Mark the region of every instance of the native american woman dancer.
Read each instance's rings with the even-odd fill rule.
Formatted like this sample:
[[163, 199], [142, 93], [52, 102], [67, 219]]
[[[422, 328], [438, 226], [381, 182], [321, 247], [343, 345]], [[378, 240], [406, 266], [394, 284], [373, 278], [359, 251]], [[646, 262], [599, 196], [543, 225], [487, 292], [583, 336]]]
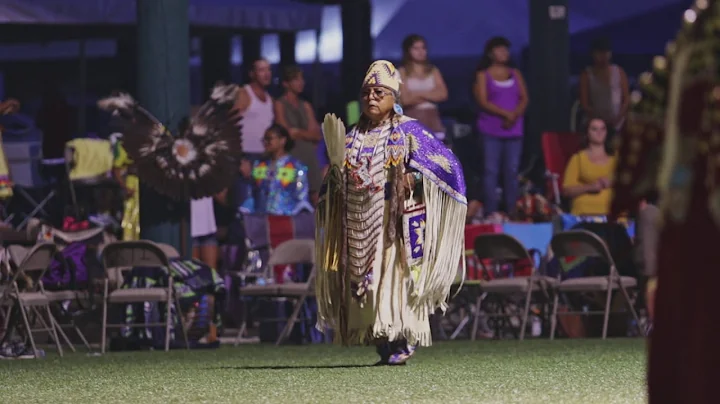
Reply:
[[654, 327], [650, 340], [649, 371], [649, 399], [651, 403], [688, 403], [699, 404], [720, 402], [716, 381], [720, 372], [720, 312], [718, 308], [718, 286], [720, 282], [720, 159], [720, 0], [698, 0], [695, 6], [684, 14], [684, 26], [676, 41], [668, 46], [667, 57], [657, 57], [654, 62], [654, 71], [641, 77], [642, 91], [633, 97], [636, 104], [620, 148], [613, 212], [619, 212], [633, 208], [642, 197], [656, 188], [659, 192], [662, 223], [657, 256], [658, 274]]
[[375, 344], [381, 359], [378, 364], [391, 365], [405, 364], [417, 347], [431, 345], [431, 335], [428, 317], [439, 307], [443, 309], [461, 262], [464, 238], [464, 224], [467, 206], [462, 168], [454, 155], [417, 121], [403, 115], [399, 103], [400, 73], [388, 61], [376, 61], [369, 67], [361, 90], [363, 111], [359, 124], [347, 134], [341, 121], [331, 115], [326, 116], [323, 130], [330, 160], [330, 169], [325, 181], [317, 213], [318, 271], [316, 282], [319, 306], [318, 329], [334, 329], [336, 341], [344, 345]]

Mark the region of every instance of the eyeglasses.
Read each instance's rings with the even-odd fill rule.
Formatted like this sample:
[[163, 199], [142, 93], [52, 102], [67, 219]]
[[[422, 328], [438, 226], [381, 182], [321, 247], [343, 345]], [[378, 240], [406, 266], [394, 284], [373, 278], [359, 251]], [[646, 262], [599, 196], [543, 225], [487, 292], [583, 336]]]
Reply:
[[371, 97], [375, 99], [382, 99], [393, 94], [390, 91], [379, 88], [372, 88], [370, 89], [366, 89], [361, 92], [361, 95], [363, 99], [370, 99]]

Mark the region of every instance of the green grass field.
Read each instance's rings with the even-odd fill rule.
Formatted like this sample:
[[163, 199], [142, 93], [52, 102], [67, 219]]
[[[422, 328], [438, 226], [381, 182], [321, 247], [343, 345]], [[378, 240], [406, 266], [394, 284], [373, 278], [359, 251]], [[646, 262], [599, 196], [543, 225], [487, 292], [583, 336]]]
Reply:
[[642, 339], [623, 340], [491, 341], [438, 343], [431, 348], [421, 349], [409, 364], [403, 367], [371, 367], [376, 359], [372, 348], [343, 348], [324, 345], [284, 346], [247, 345], [208, 351], [190, 351], [111, 353], [103, 357], [90, 357], [80, 353], [67, 355], [62, 360], [49, 351], [47, 359], [0, 361], [0, 402], [5, 403], [241, 403], [532, 403], [601, 403], [645, 403], [645, 345]]

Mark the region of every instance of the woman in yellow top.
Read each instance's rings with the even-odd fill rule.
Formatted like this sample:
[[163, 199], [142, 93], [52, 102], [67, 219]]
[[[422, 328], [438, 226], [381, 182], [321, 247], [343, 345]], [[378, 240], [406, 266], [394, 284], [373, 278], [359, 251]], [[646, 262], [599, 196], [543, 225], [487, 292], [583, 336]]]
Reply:
[[566, 168], [563, 183], [563, 195], [571, 200], [571, 214], [579, 216], [585, 216], [608, 215], [611, 199], [612, 176], [614, 172], [615, 162], [615, 157], [610, 154], [606, 145], [607, 131], [606, 123], [602, 119], [594, 118], [588, 124], [586, 147], [571, 158]]
[[123, 233], [122, 238], [124, 241], [140, 239], [139, 208], [139, 179], [136, 174], [133, 162], [129, 157], [122, 144], [121, 134], [113, 134], [112, 139], [114, 155], [113, 168], [113, 176], [120, 184], [124, 192], [124, 204], [122, 224]]

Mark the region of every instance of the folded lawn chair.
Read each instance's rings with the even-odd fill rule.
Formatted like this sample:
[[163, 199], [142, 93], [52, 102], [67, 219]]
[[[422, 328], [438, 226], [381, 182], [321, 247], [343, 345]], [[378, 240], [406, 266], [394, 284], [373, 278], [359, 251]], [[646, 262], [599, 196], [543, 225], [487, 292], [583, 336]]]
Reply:
[[[9, 289], [5, 289], [0, 300], [0, 304], [4, 305], [11, 304], [18, 310], [22, 318], [23, 324], [36, 358], [39, 357], [33, 334], [35, 332], [48, 332], [56, 345], [59, 354], [62, 358], [63, 353], [58, 336], [58, 325], [50, 310], [50, 302], [43, 287], [42, 278], [57, 252], [56, 245], [43, 243], [36, 245], [30, 249], [15, 245], [8, 247], [7, 251], [15, 269]], [[31, 313], [39, 321], [43, 328], [32, 328], [30, 318]], [[6, 328], [13, 317], [12, 314], [7, 316], [6, 323]], [[43, 318], [43, 314], [47, 315], [47, 322]], [[45, 314], [39, 311], [44, 308]]]
[[[110, 190], [119, 190], [119, 185], [111, 176], [113, 165], [113, 155], [111, 142], [107, 140], [87, 138], [79, 138], [66, 143], [65, 158], [69, 181], [69, 188], [72, 205], [77, 219], [82, 215], [79, 198], [83, 206], [91, 206], [91, 211], [93, 210], [95, 198], [93, 194], [95, 190], [103, 189]], [[78, 197], [78, 191], [82, 191], [82, 198]]]
[[[555, 234], [552, 239], [551, 246], [553, 255], [560, 258], [569, 257], [592, 257], [602, 259], [609, 267], [609, 274], [601, 276], [587, 276], [569, 279], [561, 282], [557, 285], [553, 306], [553, 311], [551, 319], [551, 333], [550, 338], [554, 339], [558, 316], [575, 314], [596, 315], [600, 314], [604, 315], [602, 338], [606, 340], [613, 291], [619, 290], [633, 317], [640, 333], [644, 334], [636, 311], [630, 298], [629, 290], [637, 287], [637, 279], [627, 276], [620, 276], [614, 260], [606, 244], [600, 237], [593, 233], [585, 230], [573, 230]], [[604, 292], [606, 295], [604, 311], [576, 311], [558, 312], [559, 294], [580, 293], [588, 293]]]
[[[169, 351], [173, 317], [171, 311], [173, 302], [178, 311], [180, 307], [173, 283], [173, 277], [169, 275], [169, 258], [163, 248], [167, 249], [149, 241], [122, 241], [108, 244], [102, 251], [102, 261], [107, 276], [104, 282], [103, 303], [102, 338], [101, 346], [102, 353], [105, 353], [107, 328], [121, 328], [125, 327], [136, 328], [165, 326], [165, 351]], [[113, 324], [108, 324], [108, 304], [142, 303], [149, 302], [164, 303], [166, 309], [165, 318], [162, 323], [139, 323], [129, 324], [125, 323]], [[167, 273], [167, 285], [156, 287], [116, 289], [110, 292], [110, 279], [120, 280], [124, 271], [131, 270], [135, 267], [143, 267], [160, 268]], [[187, 334], [182, 320], [182, 316], [178, 316], [186, 347], [189, 348]]]
[[[309, 264], [313, 266], [306, 282], [296, 282], [279, 284], [247, 285], [240, 288], [240, 295], [255, 298], [286, 298], [295, 300], [293, 311], [275, 344], [280, 345], [289, 335], [300, 314], [306, 299], [314, 296], [314, 281], [316, 272], [315, 263], [315, 240], [299, 239], [286, 241], [275, 248], [268, 261], [268, 269], [278, 265], [288, 265]], [[250, 310], [248, 302], [244, 306], [242, 322], [236, 342], [238, 346], [247, 326], [247, 318]], [[303, 319], [307, 321], [312, 319]]]
[[[497, 297], [502, 312], [487, 314], [491, 317], [512, 317], [520, 315], [521, 321], [519, 339], [524, 340], [531, 301], [533, 293], [539, 292], [549, 301], [549, 291], [558, 281], [553, 278], [543, 276], [539, 274], [528, 250], [516, 239], [508, 234], [480, 234], [475, 240], [475, 255], [482, 262], [490, 259], [496, 266], [505, 263], [515, 266], [522, 262], [529, 262], [531, 266], [531, 273], [527, 276], [515, 276], [504, 278], [498, 278], [486, 280], [480, 283], [480, 289], [489, 296]], [[513, 312], [507, 313], [502, 301], [510, 297], [519, 295], [523, 297], [523, 308], [519, 313]], [[481, 304], [484, 299], [482, 295], [477, 298], [473, 328], [471, 339], [475, 340], [479, 322]]]
[[548, 199], [553, 201], [557, 206], [561, 206], [562, 196], [562, 186], [565, 169], [572, 155], [581, 149], [581, 143], [582, 135], [577, 133], [546, 132], [542, 134], [542, 148], [546, 171], [545, 175], [547, 181]]
[[[10, 204], [11, 199], [20, 197], [25, 200], [14, 200], [12, 210], [16, 213], [22, 213], [24, 216], [17, 227], [22, 230], [29, 220], [39, 215], [49, 219], [49, 214], [45, 210], [46, 205], [55, 197], [56, 193], [54, 189], [46, 190], [42, 193], [43, 197], [39, 202], [28, 192], [32, 188], [38, 189], [37, 185], [30, 183], [23, 183], [23, 178], [20, 178], [19, 182], [15, 182], [11, 170], [11, 163], [7, 158], [6, 147], [2, 139], [2, 134], [0, 131], [0, 200], [5, 205], [6, 213]], [[21, 166], [26, 168], [34, 163], [31, 158], [25, 157], [31, 161], [24, 160], [20, 160]], [[31, 172], [29, 175], [25, 175], [24, 182], [31, 182], [33, 177]], [[9, 223], [14, 217], [14, 213], [4, 219], [4, 223]], [[15, 156], [13, 170], [17, 168], [19, 164], [18, 157]], [[6, 146], [11, 148], [8, 153], [12, 155], [18, 150], [12, 150], [13, 143]]]

